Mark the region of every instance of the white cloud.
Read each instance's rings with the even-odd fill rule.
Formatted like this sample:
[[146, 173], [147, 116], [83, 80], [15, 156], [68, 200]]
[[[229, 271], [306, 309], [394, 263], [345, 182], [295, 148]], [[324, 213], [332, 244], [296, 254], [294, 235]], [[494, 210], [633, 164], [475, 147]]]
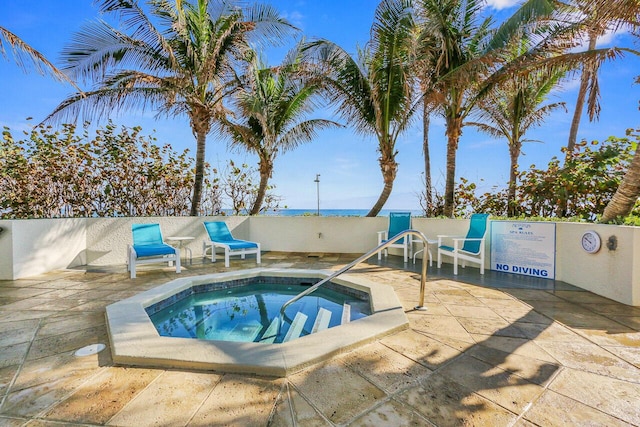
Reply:
[[512, 7], [516, 5], [521, 1], [519, 0], [487, 0], [487, 6], [497, 10], [507, 9]]

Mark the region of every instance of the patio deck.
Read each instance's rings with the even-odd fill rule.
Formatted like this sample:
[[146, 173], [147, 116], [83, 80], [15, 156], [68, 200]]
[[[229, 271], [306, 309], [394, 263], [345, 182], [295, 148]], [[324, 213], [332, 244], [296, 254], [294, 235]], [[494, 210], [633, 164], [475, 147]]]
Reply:
[[[640, 425], [640, 308], [626, 306], [560, 282], [489, 272], [482, 278], [477, 269], [467, 268], [454, 280], [449, 266], [429, 268], [426, 293], [426, 311], [413, 311], [419, 295], [419, 265], [403, 267], [400, 257], [390, 257], [379, 264], [374, 260], [352, 271], [394, 286], [410, 321], [410, 328], [282, 379], [221, 373], [118, 367], [111, 362], [103, 307], [177, 277], [170, 269], [140, 268], [138, 279], [130, 280], [124, 266], [88, 271], [64, 271], [16, 281], [0, 281], [0, 426], [112, 425], [123, 426], [203, 426], [226, 425], [249, 426], [365, 426], [374, 425], [413, 426], [486, 425], [496, 426], [603, 425]], [[337, 269], [356, 258], [352, 255], [295, 254], [267, 252], [263, 256], [263, 266], [322, 269]], [[225, 271], [223, 263], [197, 262], [185, 268], [181, 276]], [[107, 349], [93, 356], [75, 357], [74, 350], [98, 342], [107, 344]], [[255, 260], [232, 260], [231, 269], [255, 267]]]

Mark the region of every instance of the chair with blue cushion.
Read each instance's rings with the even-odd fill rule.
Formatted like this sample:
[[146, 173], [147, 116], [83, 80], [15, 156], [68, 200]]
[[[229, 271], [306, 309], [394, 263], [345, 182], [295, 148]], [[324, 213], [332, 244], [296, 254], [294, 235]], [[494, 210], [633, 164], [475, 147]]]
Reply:
[[[378, 233], [378, 245], [379, 245], [385, 242], [402, 232], [411, 229], [411, 212], [390, 212], [389, 217], [389, 225], [388, 230], [380, 231]], [[404, 260], [405, 264], [408, 260], [410, 246], [410, 237], [403, 237], [403, 238], [388, 246], [390, 247], [403, 249]], [[378, 260], [381, 260], [381, 252], [378, 252]], [[387, 248], [384, 251], [385, 256], [387, 256]]]
[[128, 245], [128, 252], [127, 256], [128, 262], [128, 267], [131, 279], [136, 278], [136, 265], [164, 262], [168, 262], [169, 267], [175, 261], [176, 273], [180, 273], [180, 250], [164, 243], [159, 224], [155, 223], [149, 224], [132, 224], [133, 245]]
[[257, 264], [261, 264], [261, 254], [260, 243], [236, 239], [232, 235], [225, 222], [220, 221], [203, 223], [209, 239], [203, 241], [203, 258], [207, 256], [207, 250], [211, 249], [211, 261], [216, 263], [216, 249], [220, 248], [224, 250], [225, 260], [225, 267], [229, 268], [229, 257], [233, 255], [240, 255], [241, 259], [245, 259], [246, 255], [251, 254], [256, 254], [256, 260]]
[[[466, 267], [466, 262], [478, 263], [480, 267], [480, 273], [484, 275], [485, 245], [485, 239], [489, 214], [472, 214], [470, 221], [469, 229], [465, 237], [457, 236], [438, 235], [438, 268], [441, 268], [442, 256], [448, 256], [453, 257], [453, 267], [455, 276], [458, 272], [458, 260], [462, 260], [462, 267]], [[443, 244], [444, 238], [452, 240], [453, 246]]]

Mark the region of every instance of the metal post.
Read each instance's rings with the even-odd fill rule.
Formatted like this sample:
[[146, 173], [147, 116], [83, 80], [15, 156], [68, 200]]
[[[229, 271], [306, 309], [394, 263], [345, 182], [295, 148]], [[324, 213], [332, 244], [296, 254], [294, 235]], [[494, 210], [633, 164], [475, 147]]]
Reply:
[[317, 185], [317, 216], [320, 216], [320, 204], [319, 187], [320, 179], [319, 181], [320, 174], [316, 174], [316, 178], [314, 181]]

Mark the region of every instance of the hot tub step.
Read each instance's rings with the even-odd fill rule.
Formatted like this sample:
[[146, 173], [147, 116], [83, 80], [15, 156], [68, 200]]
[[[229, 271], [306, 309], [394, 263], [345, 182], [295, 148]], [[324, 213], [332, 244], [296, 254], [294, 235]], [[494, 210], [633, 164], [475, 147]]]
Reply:
[[349, 323], [351, 319], [351, 305], [347, 303], [343, 303], [343, 309], [341, 321], [341, 324]]
[[295, 317], [283, 341], [286, 342], [299, 337], [302, 332], [303, 328], [308, 316], [301, 312], [298, 312]]
[[277, 336], [278, 328], [278, 323], [280, 322], [280, 318], [279, 317], [275, 317], [272, 321], [260, 340], [260, 342], [265, 343], [273, 343], [275, 340]]
[[320, 308], [316, 317], [311, 333], [315, 333], [321, 330], [328, 329], [331, 317], [331, 313], [328, 309]]

